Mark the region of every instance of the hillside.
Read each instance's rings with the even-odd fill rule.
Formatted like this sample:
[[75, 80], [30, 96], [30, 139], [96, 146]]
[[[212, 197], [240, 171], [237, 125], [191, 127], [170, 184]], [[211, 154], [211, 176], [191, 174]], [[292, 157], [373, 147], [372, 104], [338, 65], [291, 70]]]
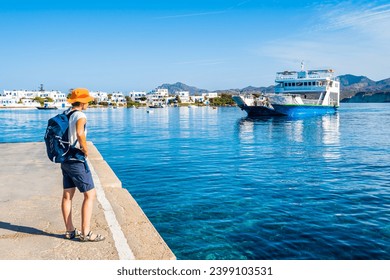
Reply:
[[346, 103], [379, 103], [390, 102], [390, 92], [384, 92], [370, 93], [361, 92], [357, 93], [353, 96], [348, 98], [344, 98], [341, 102]]
[[157, 87], [157, 89], [168, 89], [169, 92], [172, 93], [180, 91], [187, 91], [192, 95], [204, 93], [210, 92], [207, 90], [198, 88], [193, 86], [189, 86], [183, 83], [179, 82], [178, 82], [174, 84], [167, 84], [167, 83], [160, 85], [162, 86]]
[[376, 82], [364, 76], [356, 76], [349, 74], [338, 77], [340, 81], [341, 85], [341, 91], [340, 98], [342, 102], [389, 102], [388, 100], [390, 97], [390, 79], [381, 80]]

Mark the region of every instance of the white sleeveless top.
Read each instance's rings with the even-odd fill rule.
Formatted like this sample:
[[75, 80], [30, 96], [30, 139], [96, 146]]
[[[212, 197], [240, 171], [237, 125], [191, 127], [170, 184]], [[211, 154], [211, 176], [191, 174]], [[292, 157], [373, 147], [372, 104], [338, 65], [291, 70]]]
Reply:
[[[76, 123], [79, 119], [83, 118], [87, 119], [86, 115], [81, 111], [77, 110], [77, 111], [73, 113], [70, 117], [69, 121], [68, 138], [71, 145], [72, 145], [76, 142], [77, 138], [76, 127]], [[79, 149], [81, 148], [79, 143], [78, 141], [75, 147]], [[87, 135], [87, 130], [85, 126], [85, 135]], [[69, 114], [71, 111], [68, 112], [68, 113]]]

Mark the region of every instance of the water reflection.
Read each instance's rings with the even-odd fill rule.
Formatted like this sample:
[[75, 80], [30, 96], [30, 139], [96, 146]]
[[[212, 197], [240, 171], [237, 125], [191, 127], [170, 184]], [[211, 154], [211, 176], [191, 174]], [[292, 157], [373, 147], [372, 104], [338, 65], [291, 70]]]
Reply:
[[323, 157], [330, 160], [339, 159], [341, 154], [340, 141], [340, 124], [339, 113], [334, 115], [324, 116], [322, 119], [322, 132], [323, 130], [322, 139], [323, 143], [325, 147], [323, 153]]
[[[272, 149], [276, 156], [292, 152], [292, 154], [299, 154], [304, 151], [317, 154], [321, 154], [323, 158], [331, 160], [340, 158], [340, 118], [338, 113], [308, 118], [268, 117], [255, 119], [247, 117], [239, 119], [236, 124], [237, 137], [243, 149], [251, 154], [255, 152], [256, 146], [261, 146], [261, 151]], [[255, 144], [249, 148], [248, 144]]]
[[254, 129], [255, 123], [250, 119], [243, 119], [240, 121], [239, 128], [239, 139], [240, 139], [242, 143], [253, 143], [254, 141]]
[[39, 141], [43, 141], [43, 137], [47, 124], [47, 120], [62, 111], [59, 110], [47, 110], [27, 109], [0, 109], [0, 143], [9, 142], [20, 142]]

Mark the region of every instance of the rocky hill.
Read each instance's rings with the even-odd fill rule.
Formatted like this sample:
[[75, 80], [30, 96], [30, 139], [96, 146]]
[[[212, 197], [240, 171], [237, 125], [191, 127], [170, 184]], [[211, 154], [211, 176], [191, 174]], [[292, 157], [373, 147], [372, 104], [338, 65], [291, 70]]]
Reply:
[[195, 95], [203, 93], [213, 92], [224, 93], [232, 94], [249, 93], [260, 93], [267, 92], [265, 93], [273, 92], [274, 90], [274, 86], [264, 87], [258, 87], [250, 86], [240, 89], [239, 88], [233, 89], [225, 89], [213, 90], [201, 89], [194, 86], [190, 86], [180, 82], [175, 82], [177, 83], [171, 84], [166, 83], [157, 87], [157, 89], [168, 89], [169, 92], [172, 93], [180, 91], [188, 91], [191, 95]]
[[341, 102], [346, 103], [379, 103], [390, 102], [390, 92], [381, 92], [373, 93], [359, 92], [357, 93], [351, 97], [345, 98], [341, 100]]
[[389, 102], [390, 94], [390, 79], [381, 80], [376, 82], [364, 76], [356, 76], [349, 74], [338, 77], [340, 81], [341, 85], [341, 101], [344, 102]]
[[167, 83], [160, 85], [162, 86], [157, 87], [157, 89], [168, 89], [169, 93], [174, 93], [180, 91], [187, 91], [192, 95], [204, 93], [210, 92], [207, 90], [198, 88], [193, 86], [189, 86], [185, 84], [180, 82], [176, 82], [175, 84], [167, 84]]

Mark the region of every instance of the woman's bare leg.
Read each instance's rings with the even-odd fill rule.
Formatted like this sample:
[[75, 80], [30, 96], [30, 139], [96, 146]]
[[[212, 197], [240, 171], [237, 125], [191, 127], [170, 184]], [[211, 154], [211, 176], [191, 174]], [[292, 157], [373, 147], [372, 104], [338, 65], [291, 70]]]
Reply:
[[94, 201], [96, 197], [96, 189], [92, 189], [84, 193], [84, 198], [81, 211], [81, 221], [82, 225], [81, 226], [81, 230], [83, 235], [87, 235], [90, 231], [90, 227]]
[[63, 194], [61, 207], [64, 221], [66, 229], [66, 231], [72, 231], [75, 229], [73, 224], [72, 215], [72, 200], [75, 192], [75, 188], [72, 188], [68, 189], [64, 189]]

